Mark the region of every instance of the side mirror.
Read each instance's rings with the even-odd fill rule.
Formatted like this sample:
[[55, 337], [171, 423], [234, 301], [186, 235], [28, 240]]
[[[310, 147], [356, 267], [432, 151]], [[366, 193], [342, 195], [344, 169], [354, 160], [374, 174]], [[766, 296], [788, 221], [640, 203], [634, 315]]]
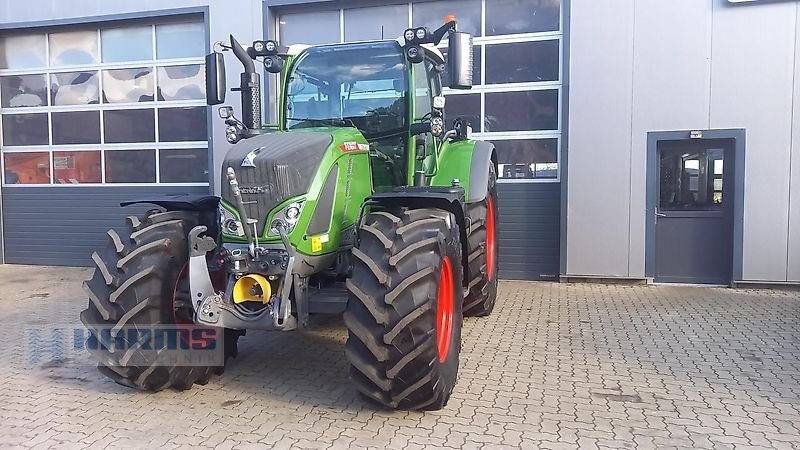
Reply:
[[473, 82], [472, 78], [473, 66], [473, 44], [471, 34], [462, 32], [452, 32], [449, 34], [448, 55], [448, 66], [450, 77], [450, 83], [449, 87], [452, 89], [471, 89]]
[[207, 55], [205, 60], [206, 96], [207, 105], [217, 105], [225, 102], [226, 88], [226, 79], [224, 57], [222, 53], [218, 52], [214, 52]]

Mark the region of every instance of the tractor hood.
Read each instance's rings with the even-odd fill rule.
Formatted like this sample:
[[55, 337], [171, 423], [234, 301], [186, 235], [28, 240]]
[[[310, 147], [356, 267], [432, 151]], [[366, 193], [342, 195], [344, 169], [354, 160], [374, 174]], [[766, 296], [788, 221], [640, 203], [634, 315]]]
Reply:
[[236, 204], [226, 174], [227, 167], [233, 168], [236, 173], [248, 217], [257, 220], [258, 233], [263, 234], [267, 215], [272, 209], [287, 199], [307, 193], [323, 158], [333, 141], [333, 135], [325, 132], [276, 132], [240, 141], [234, 145], [227, 154], [223, 162], [221, 188], [222, 198], [230, 204]]

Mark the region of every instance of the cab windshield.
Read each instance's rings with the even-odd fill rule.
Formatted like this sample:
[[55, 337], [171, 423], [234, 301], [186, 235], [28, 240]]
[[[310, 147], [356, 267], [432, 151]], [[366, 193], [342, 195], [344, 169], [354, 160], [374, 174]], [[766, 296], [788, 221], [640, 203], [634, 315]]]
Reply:
[[406, 64], [400, 45], [392, 41], [314, 47], [302, 52], [289, 74], [286, 98], [286, 124], [288, 129], [324, 126], [355, 126], [368, 138], [390, 135], [406, 128], [408, 109], [406, 94], [408, 85]]

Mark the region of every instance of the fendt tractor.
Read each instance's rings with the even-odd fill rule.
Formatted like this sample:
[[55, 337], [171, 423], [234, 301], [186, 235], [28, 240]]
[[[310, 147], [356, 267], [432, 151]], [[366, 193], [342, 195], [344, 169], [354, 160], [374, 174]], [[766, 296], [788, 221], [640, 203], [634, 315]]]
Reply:
[[[441, 79], [452, 89], [472, 88], [472, 36], [459, 31], [452, 16], [439, 29], [411, 28], [396, 40], [313, 46], [283, 46], [274, 40], [257, 41], [246, 49], [231, 35], [229, 43], [217, 43], [206, 59], [207, 104], [220, 106], [226, 99], [224, 52], [232, 52], [244, 68], [240, 82], [241, 120], [230, 106], [218, 107], [231, 147], [222, 163], [221, 196], [166, 196], [122, 203], [156, 205], [144, 215], [127, 217], [129, 236], [110, 230], [108, 248], [92, 255], [97, 269], [85, 285], [91, 300], [80, 317], [91, 333], [86, 347], [99, 361], [99, 371], [121, 384], [141, 390], [182, 389], [207, 382], [223, 365], [184, 365], [162, 358], [165, 342], [156, 343], [152, 334], [140, 332], [160, 326], [183, 326], [217, 330], [223, 338], [224, 357], [236, 356], [238, 338], [247, 330], [305, 330], [322, 315], [342, 314], [349, 334], [344, 352], [350, 364], [350, 379], [359, 393], [388, 408], [432, 411], [445, 406], [457, 380], [463, 316], [488, 316], [495, 303], [497, 284], [497, 157], [493, 144], [470, 140], [467, 121], [447, 115]], [[262, 125], [261, 80], [254, 63], [261, 63], [268, 74], [278, 74], [277, 125]], [[447, 37], [447, 59], [436, 46]], [[138, 330], [132, 340], [124, 329]]]

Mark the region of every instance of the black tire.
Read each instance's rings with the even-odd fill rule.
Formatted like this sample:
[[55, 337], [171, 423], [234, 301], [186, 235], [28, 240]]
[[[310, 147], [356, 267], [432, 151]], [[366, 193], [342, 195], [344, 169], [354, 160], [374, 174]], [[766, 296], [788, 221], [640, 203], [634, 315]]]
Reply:
[[[492, 312], [496, 301], [498, 281], [498, 251], [497, 247], [498, 219], [498, 211], [496, 175], [493, 163], [489, 170], [489, 179], [486, 199], [468, 205], [468, 213], [470, 224], [468, 232], [469, 266], [469, 291], [465, 299], [464, 310], [464, 316], [487, 316]], [[488, 249], [487, 245], [489, 217], [490, 204], [493, 213], [494, 249], [493, 268], [489, 269], [487, 261]]]
[[[98, 370], [119, 384], [145, 391], [159, 391], [170, 387], [180, 390], [189, 389], [194, 383], [205, 384], [214, 372], [220, 373], [221, 366], [171, 366], [159, 360], [157, 344], [145, 334], [140, 346], [133, 345], [123, 333], [113, 337], [108, 330], [132, 328], [146, 330], [156, 326], [177, 323], [174, 303], [185, 302], [183, 307], [189, 307], [188, 284], [180, 275], [188, 259], [188, 233], [198, 222], [197, 214], [181, 211], [150, 211], [142, 217], [128, 217], [129, 237], [123, 238], [112, 229], [108, 233], [110, 242], [107, 248], [92, 255], [96, 268], [91, 279], [83, 283], [89, 297], [89, 306], [79, 316], [90, 333], [86, 348], [99, 361]], [[239, 332], [225, 329], [224, 342], [224, 357], [235, 356]]]
[[[359, 230], [359, 244], [353, 251], [353, 273], [346, 283], [351, 296], [344, 317], [349, 333], [346, 345], [346, 354], [351, 366], [350, 377], [358, 391], [373, 401], [390, 408], [410, 410], [438, 410], [446, 405], [456, 382], [460, 354], [463, 297], [461, 255], [461, 247], [458, 226], [448, 212], [436, 209], [417, 209], [374, 212], [366, 216]], [[440, 289], [444, 299], [450, 297], [452, 307], [440, 309], [448, 312], [452, 326], [449, 339], [440, 339], [448, 348], [441, 359], [437, 329]], [[439, 281], [448, 265], [453, 295], [446, 296], [445, 283]]]

